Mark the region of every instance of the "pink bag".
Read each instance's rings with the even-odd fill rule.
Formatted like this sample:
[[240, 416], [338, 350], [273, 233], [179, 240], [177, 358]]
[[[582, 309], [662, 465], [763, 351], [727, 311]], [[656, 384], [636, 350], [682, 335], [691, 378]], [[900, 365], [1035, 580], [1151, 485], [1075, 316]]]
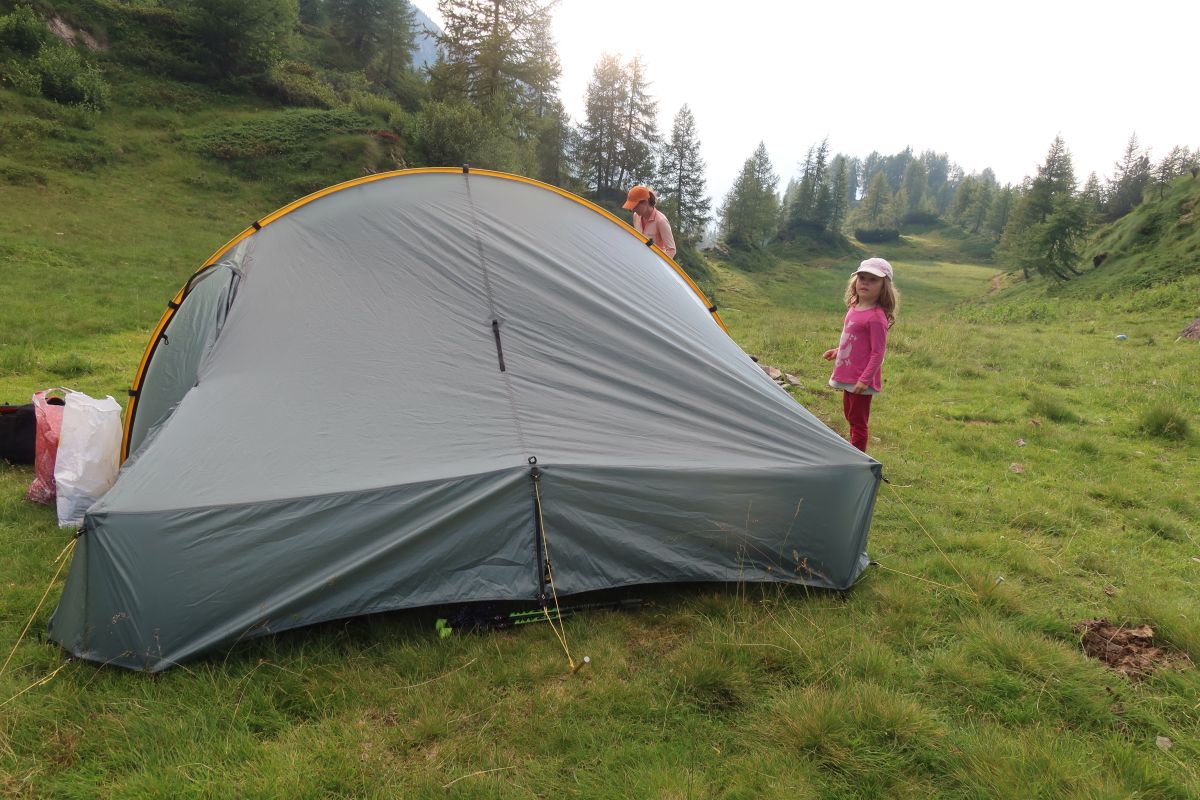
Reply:
[[63, 397], [48, 397], [52, 393], [65, 394], [63, 389], [50, 389], [37, 392], [31, 397], [35, 415], [35, 477], [27, 493], [27, 500], [44, 504], [53, 504], [56, 498], [54, 470], [65, 404]]

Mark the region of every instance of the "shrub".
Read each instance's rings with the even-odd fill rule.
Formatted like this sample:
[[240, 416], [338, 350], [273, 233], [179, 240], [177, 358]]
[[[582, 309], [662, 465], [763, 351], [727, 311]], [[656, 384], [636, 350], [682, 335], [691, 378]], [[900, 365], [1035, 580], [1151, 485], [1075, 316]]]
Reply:
[[1185, 417], [1174, 409], [1159, 405], [1149, 408], [1144, 411], [1139, 419], [1138, 430], [1145, 435], [1170, 440], [1186, 440], [1190, 434], [1189, 422]]
[[368, 92], [358, 91], [353, 91], [349, 93], [350, 106], [358, 113], [378, 119], [392, 126], [404, 120], [406, 113], [398, 103], [385, 97]]
[[267, 95], [276, 97], [288, 105], [331, 109], [337, 107], [340, 102], [336, 92], [311, 66], [295, 61], [284, 61], [272, 66], [264, 77], [264, 90]]
[[490, 131], [481, 112], [473, 106], [464, 103], [430, 102], [424, 109], [417, 124], [417, 145], [426, 164], [434, 166], [452, 166], [475, 161]]
[[78, 53], [72, 48], [65, 45], [50, 45], [42, 48], [33, 62], [33, 67], [41, 76], [41, 91], [43, 96], [63, 104], [82, 105], [101, 110], [108, 106], [111, 91], [96, 67], [84, 64]]
[[37, 170], [0, 158], [0, 182], [15, 185], [46, 185], [48, 181], [45, 174]]
[[194, 137], [197, 149], [206, 156], [223, 160], [257, 159], [301, 152], [310, 152], [320, 143], [336, 135], [365, 132], [370, 128], [368, 120], [351, 111], [312, 111], [290, 110], [279, 114], [250, 119], [235, 127], [226, 124], [201, 132]]
[[34, 57], [49, 40], [51, 35], [47, 26], [32, 10], [29, 6], [18, 6], [10, 15], [0, 17], [0, 52], [7, 51], [21, 56]]
[[934, 225], [940, 220], [935, 212], [917, 210], [908, 212], [903, 216], [901, 222], [907, 225]]
[[865, 243], [876, 243], [899, 240], [900, 235], [899, 230], [895, 228], [854, 228], [854, 237], [860, 242]]
[[0, 63], [0, 86], [6, 81], [18, 92], [25, 95], [35, 97], [41, 96], [42, 86], [41, 75], [32, 69], [11, 61], [7, 63]]

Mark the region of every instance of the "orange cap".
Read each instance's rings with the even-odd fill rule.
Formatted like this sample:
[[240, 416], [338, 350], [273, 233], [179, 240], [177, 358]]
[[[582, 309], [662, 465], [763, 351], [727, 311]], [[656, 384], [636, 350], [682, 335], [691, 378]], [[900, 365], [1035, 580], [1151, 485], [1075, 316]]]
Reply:
[[645, 186], [639, 185], [635, 185], [629, 190], [626, 202], [622, 205], [625, 210], [631, 210], [643, 200], [648, 200], [651, 194], [649, 189]]

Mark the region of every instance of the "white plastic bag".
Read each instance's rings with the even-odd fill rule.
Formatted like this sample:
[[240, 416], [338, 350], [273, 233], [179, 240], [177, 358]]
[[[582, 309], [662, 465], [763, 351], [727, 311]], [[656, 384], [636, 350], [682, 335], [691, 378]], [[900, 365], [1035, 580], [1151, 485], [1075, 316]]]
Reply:
[[54, 472], [57, 495], [57, 514], [59, 527], [79, 527], [89, 507], [105, 493], [115, 481], [119, 465], [119, 452], [121, 435], [120, 406], [111, 395], [100, 401], [79, 392], [67, 392]]

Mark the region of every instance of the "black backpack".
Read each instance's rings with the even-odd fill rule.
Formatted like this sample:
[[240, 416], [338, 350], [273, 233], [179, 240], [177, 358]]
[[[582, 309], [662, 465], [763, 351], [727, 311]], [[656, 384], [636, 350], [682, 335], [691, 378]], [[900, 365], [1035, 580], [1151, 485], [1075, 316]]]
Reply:
[[35, 455], [35, 439], [36, 423], [33, 404], [18, 406], [0, 405], [0, 460], [15, 464], [33, 464]]

